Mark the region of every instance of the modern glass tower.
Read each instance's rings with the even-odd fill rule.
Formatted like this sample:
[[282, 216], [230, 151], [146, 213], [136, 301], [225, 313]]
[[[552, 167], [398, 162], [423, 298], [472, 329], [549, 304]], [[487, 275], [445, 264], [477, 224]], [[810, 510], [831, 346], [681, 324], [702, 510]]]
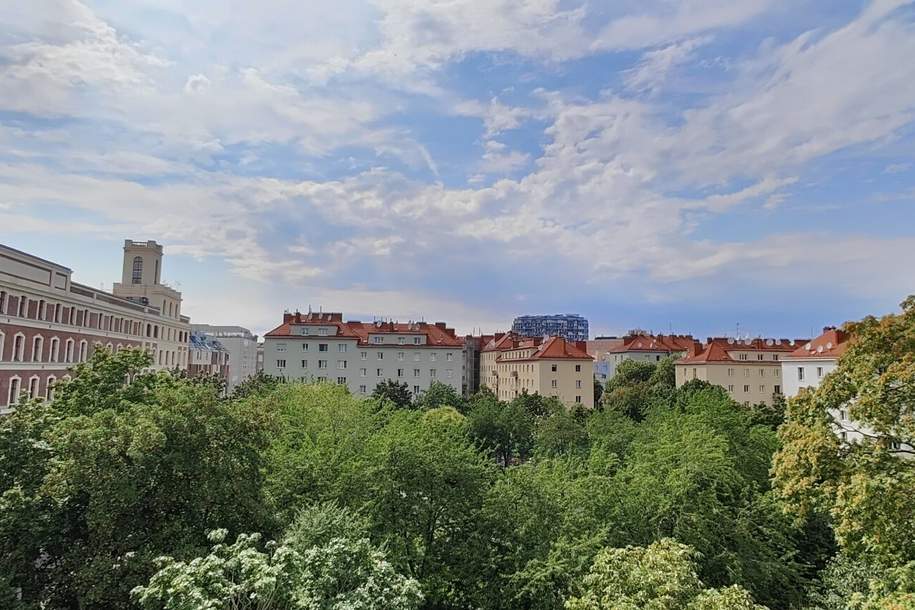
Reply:
[[587, 319], [577, 314], [556, 314], [552, 315], [528, 315], [516, 317], [513, 322], [512, 330], [519, 335], [530, 337], [557, 336], [570, 341], [585, 341], [589, 339], [589, 324]]

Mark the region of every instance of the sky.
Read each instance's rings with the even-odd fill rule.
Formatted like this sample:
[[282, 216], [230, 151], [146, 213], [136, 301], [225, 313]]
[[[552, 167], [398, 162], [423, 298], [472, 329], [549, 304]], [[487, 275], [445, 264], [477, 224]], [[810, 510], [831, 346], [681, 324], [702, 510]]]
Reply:
[[577, 312], [591, 319], [592, 334], [619, 334], [632, 327], [707, 335], [731, 333], [803, 338], [829, 324], [892, 311], [915, 287], [915, 4], [901, 0], [613, 0], [136, 0], [0, 2], [0, 242], [69, 266], [78, 282], [109, 288], [120, 274], [123, 239], [154, 239], [165, 245], [164, 278], [184, 293], [184, 312], [197, 322], [244, 325], [259, 334], [277, 325], [286, 309], [342, 311], [351, 319], [444, 320], [462, 332], [505, 328], [520, 314]]

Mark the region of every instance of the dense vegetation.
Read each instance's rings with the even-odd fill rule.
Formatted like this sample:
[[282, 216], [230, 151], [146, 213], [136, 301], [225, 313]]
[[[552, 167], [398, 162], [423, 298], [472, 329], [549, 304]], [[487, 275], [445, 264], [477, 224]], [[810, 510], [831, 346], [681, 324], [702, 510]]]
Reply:
[[[261, 375], [225, 399], [213, 383], [143, 372], [149, 358], [140, 352], [98, 353], [59, 388], [54, 403], [31, 402], [0, 422], [0, 608], [193, 608], [354, 608], [615, 609], [915, 609], [915, 462], [904, 455], [915, 442], [915, 299], [909, 299], [899, 315], [852, 324], [856, 342], [820, 390], [789, 401], [786, 410], [740, 408], [719, 388], [695, 381], [675, 389], [672, 363], [625, 365], [605, 389], [598, 409], [569, 411], [553, 400], [525, 394], [506, 404], [485, 391], [466, 401], [443, 385], [415, 398], [396, 384], [386, 384], [369, 400], [360, 400], [334, 384], [285, 384]], [[853, 417], [875, 430], [873, 442], [843, 447], [833, 433], [827, 409], [850, 403]]]

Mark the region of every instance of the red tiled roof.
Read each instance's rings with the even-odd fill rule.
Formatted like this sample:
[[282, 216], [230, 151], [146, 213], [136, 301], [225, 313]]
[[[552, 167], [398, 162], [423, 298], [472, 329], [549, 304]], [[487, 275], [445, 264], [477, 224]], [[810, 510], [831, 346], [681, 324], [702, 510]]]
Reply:
[[301, 337], [291, 331], [294, 327], [307, 326], [335, 327], [337, 332], [329, 337], [356, 339], [360, 345], [369, 345], [369, 335], [385, 334], [425, 335], [427, 340], [424, 346], [463, 347], [463, 339], [457, 337], [453, 329], [449, 328], [442, 322], [431, 324], [424, 322], [412, 322], [412, 323], [343, 321], [340, 313], [317, 313], [311, 312], [307, 314], [285, 314], [283, 324], [265, 334], [265, 337]]
[[847, 332], [839, 329], [831, 328], [829, 329], [824, 329], [824, 333], [791, 352], [785, 359], [807, 358], [812, 359], [838, 359], [846, 350], [849, 344], [850, 336]]
[[609, 349], [607, 353], [625, 353], [631, 351], [669, 353], [682, 352], [688, 352], [692, 349], [698, 350], [699, 344], [692, 336], [686, 335], [632, 335], [624, 338], [622, 345]]
[[677, 361], [678, 364], [703, 363], [710, 362], [729, 362], [733, 360], [722, 345], [718, 343], [711, 343], [702, 351], [695, 355], [684, 357]]
[[[531, 348], [537, 348], [530, 356], [524, 358], [504, 359], [508, 362], [521, 362], [533, 360], [552, 360], [561, 359], [584, 360], [592, 361], [593, 357], [574, 343], [560, 337], [549, 337], [542, 341], [538, 339], [525, 339], [510, 347], [498, 350], [504, 352], [514, 349]], [[496, 360], [502, 360], [501, 356]]]
[[777, 364], [780, 360], [760, 360], [744, 361], [733, 358], [729, 353], [752, 351], [789, 353], [795, 350], [799, 343], [806, 343], [804, 339], [789, 340], [785, 339], [768, 339], [758, 338], [741, 340], [732, 338], [720, 337], [718, 338], [709, 338], [703, 348], [699, 352], [680, 359], [676, 364], [684, 364], [718, 362], [741, 362], [745, 364], [750, 361], [753, 365], [768, 364]]

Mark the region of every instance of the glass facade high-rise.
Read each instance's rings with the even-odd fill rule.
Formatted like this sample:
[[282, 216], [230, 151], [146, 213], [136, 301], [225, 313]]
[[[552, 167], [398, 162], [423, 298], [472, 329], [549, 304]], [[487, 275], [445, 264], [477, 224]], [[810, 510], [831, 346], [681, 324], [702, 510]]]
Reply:
[[587, 341], [589, 337], [589, 324], [587, 319], [577, 314], [557, 314], [553, 315], [529, 315], [516, 317], [513, 322], [512, 330], [517, 334], [528, 337], [558, 336], [570, 341]]

